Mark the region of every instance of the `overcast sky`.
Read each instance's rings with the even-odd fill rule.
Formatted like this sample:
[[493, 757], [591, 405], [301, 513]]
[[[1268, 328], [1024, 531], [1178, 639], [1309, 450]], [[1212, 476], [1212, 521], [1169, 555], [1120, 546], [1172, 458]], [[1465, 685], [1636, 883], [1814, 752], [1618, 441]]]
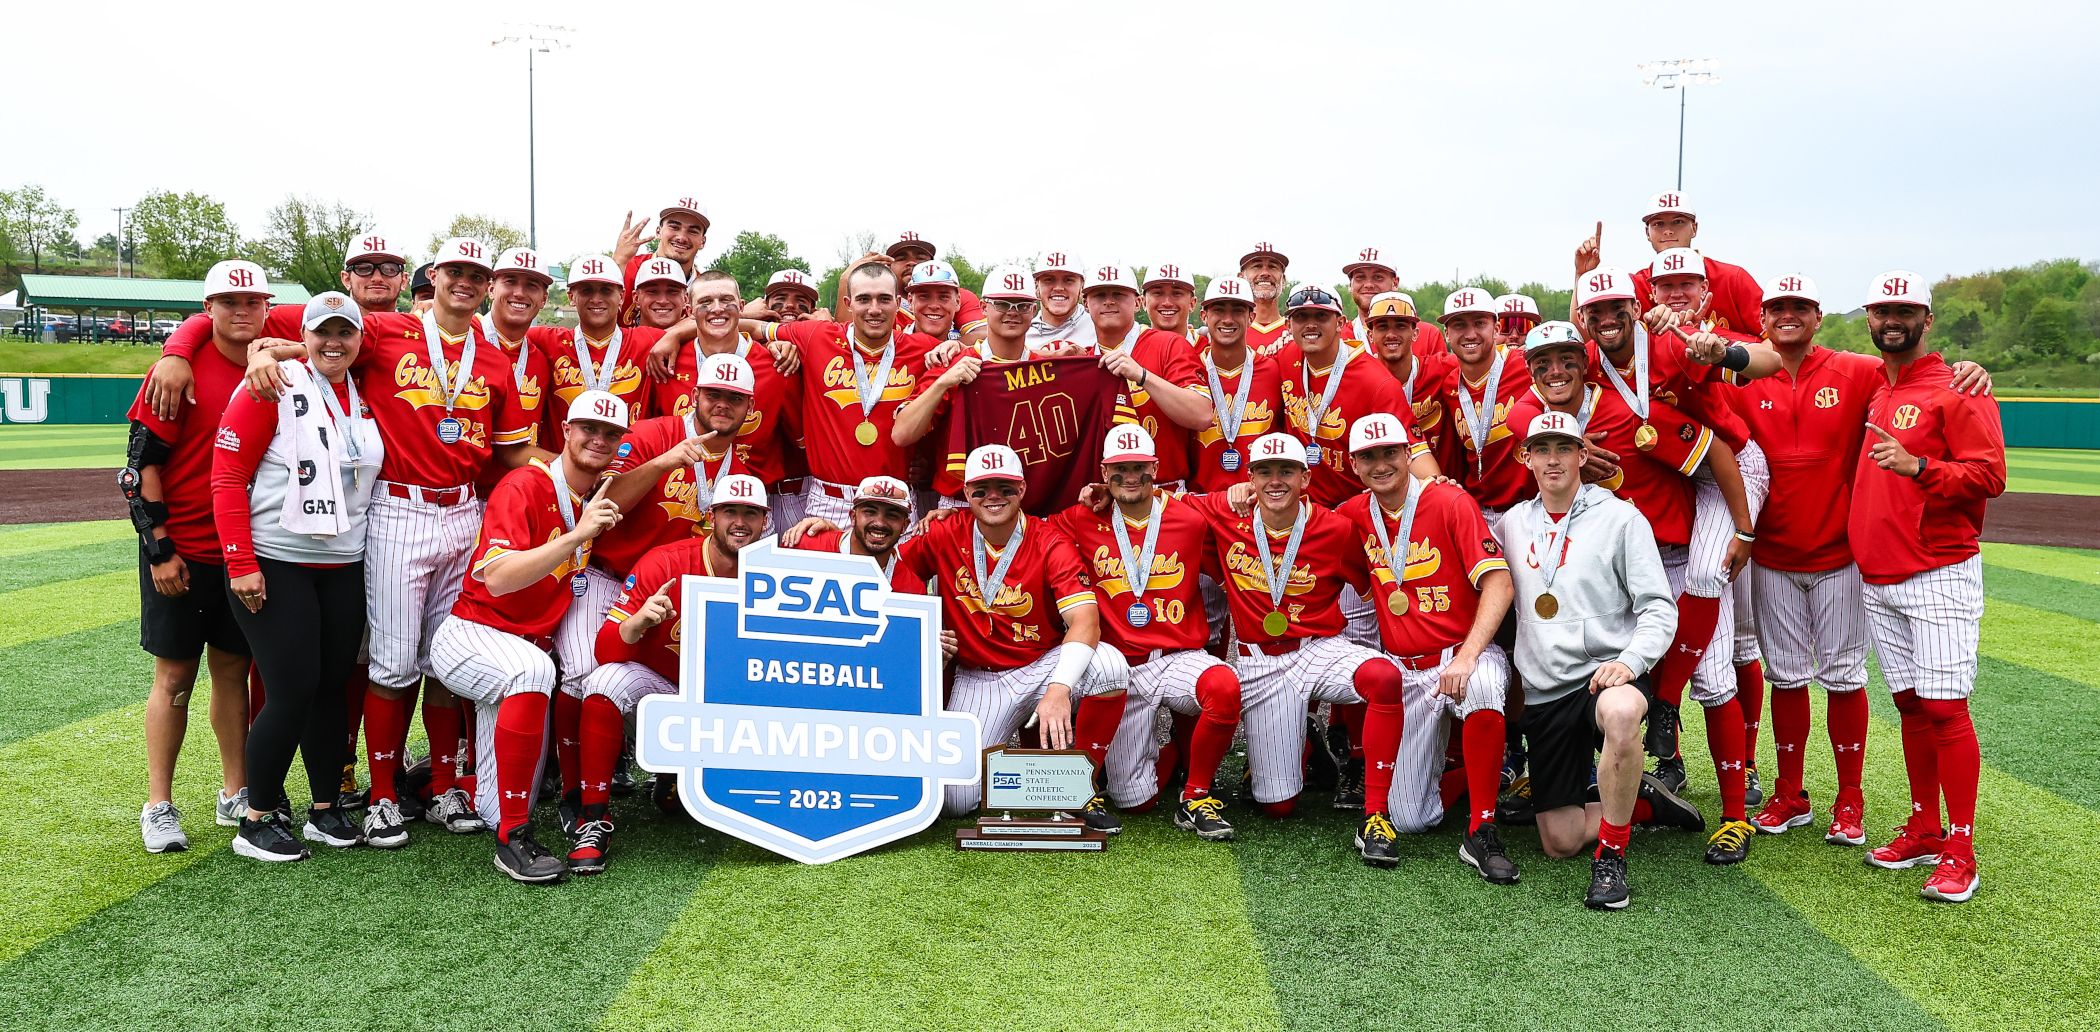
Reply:
[[[1650, 256], [1637, 220], [1643, 200], [1675, 178], [1678, 94], [1642, 86], [1635, 64], [1662, 58], [1717, 58], [1723, 81], [1690, 92], [1684, 190], [1700, 208], [1701, 248], [1765, 276], [1799, 270], [1820, 281], [1829, 308], [1852, 308], [1876, 271], [1904, 265], [1931, 277], [2099, 252], [2100, 66], [2089, 54], [2100, 20], [2085, 4], [1611, 4], [1253, 3], [573, 3], [500, 5], [516, 20], [573, 27], [568, 49], [537, 58], [539, 244], [554, 260], [608, 248], [622, 216], [692, 192], [711, 208], [710, 257], [746, 228], [776, 233], [821, 271], [858, 230], [889, 240], [906, 227], [982, 262], [1064, 247], [1095, 263], [1173, 261], [1221, 274], [1258, 238], [1293, 256], [1292, 277], [1335, 280], [1344, 257], [1367, 244], [1389, 249], [1407, 282], [1482, 274], [1566, 282], [1574, 245], [1602, 218], [1606, 260], [1631, 266]], [[83, 240], [114, 229], [117, 207], [155, 188], [204, 191], [222, 200], [245, 235], [289, 192], [354, 204], [418, 248], [453, 214], [472, 210], [526, 224], [526, 54], [489, 43], [508, 31], [491, 4], [29, 4], [9, 15], [9, 144], [0, 188], [35, 181], [80, 213]]]

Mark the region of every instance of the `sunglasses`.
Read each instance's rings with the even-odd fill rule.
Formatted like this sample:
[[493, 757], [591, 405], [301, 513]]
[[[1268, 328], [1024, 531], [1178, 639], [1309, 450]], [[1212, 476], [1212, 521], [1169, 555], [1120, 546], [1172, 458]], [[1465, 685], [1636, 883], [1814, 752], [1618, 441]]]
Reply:
[[406, 268], [406, 264], [399, 262], [379, 262], [361, 261], [347, 266], [345, 270], [355, 276], [367, 277], [377, 274], [391, 277], [400, 275]]
[[988, 303], [993, 311], [1002, 313], [1011, 312], [1023, 312], [1032, 310], [1037, 307], [1038, 302], [1034, 300], [991, 299]]
[[1288, 300], [1287, 306], [1294, 308], [1307, 305], [1339, 305], [1338, 299], [1333, 295], [1323, 290], [1313, 289], [1305, 289], [1292, 294]]

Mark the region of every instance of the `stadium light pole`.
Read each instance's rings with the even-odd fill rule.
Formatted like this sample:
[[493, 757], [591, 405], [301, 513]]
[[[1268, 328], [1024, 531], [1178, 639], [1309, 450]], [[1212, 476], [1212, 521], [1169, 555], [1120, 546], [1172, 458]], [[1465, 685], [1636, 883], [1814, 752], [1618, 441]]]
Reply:
[[536, 115], [535, 74], [536, 54], [567, 47], [565, 36], [575, 30], [562, 26], [534, 24], [517, 27], [512, 34], [492, 40], [491, 46], [522, 45], [528, 56], [528, 242], [536, 251]]
[[1691, 85], [1713, 85], [1720, 81], [1718, 73], [1719, 62], [1714, 59], [1678, 59], [1674, 60], [1641, 63], [1636, 67], [1642, 76], [1643, 85], [1679, 92], [1680, 110], [1676, 188], [1682, 191], [1685, 130], [1686, 95]]
[[118, 207], [111, 209], [117, 214], [117, 228], [116, 237], [117, 243], [116, 264], [119, 278], [125, 278], [124, 265], [125, 240], [124, 231], [124, 213], [130, 209], [126, 207]]

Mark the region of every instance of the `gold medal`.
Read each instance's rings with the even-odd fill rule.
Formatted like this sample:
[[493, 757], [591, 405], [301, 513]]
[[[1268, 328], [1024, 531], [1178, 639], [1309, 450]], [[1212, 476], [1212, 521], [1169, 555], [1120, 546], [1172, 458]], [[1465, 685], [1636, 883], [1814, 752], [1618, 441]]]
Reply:
[[[878, 436], [878, 430], [874, 423], [868, 420], [863, 420], [858, 426], [855, 433], [858, 443], [863, 446], [871, 446], [875, 444]], [[1653, 435], [1651, 430], [1650, 436], [1652, 440]]]
[[1644, 452], [1650, 451], [1655, 447], [1658, 437], [1658, 431], [1650, 424], [1644, 421], [1636, 430], [1634, 434], [1634, 442], [1637, 449]]
[[1404, 615], [1408, 607], [1406, 599], [1400, 591], [1396, 590], [1388, 596], [1387, 608], [1393, 615], [1398, 616]]
[[1262, 627], [1264, 633], [1272, 637], [1280, 637], [1288, 631], [1289, 621], [1285, 614], [1279, 611], [1272, 611], [1263, 618]]
[[1551, 592], [1540, 594], [1535, 603], [1535, 610], [1540, 618], [1550, 620], [1558, 613], [1558, 600]]

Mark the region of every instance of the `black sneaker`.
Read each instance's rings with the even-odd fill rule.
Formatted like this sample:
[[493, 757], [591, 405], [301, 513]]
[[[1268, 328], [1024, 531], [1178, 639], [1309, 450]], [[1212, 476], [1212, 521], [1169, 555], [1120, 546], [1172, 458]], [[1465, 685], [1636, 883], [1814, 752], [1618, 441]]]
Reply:
[[1652, 774], [1657, 780], [1674, 793], [1682, 793], [1688, 783], [1688, 775], [1686, 766], [1681, 756], [1658, 760]]
[[1231, 840], [1234, 836], [1234, 828], [1222, 816], [1224, 802], [1206, 794], [1182, 801], [1172, 816], [1177, 827], [1194, 832], [1201, 839], [1213, 841]]
[[560, 827], [564, 835], [573, 838], [582, 820], [583, 808], [580, 789], [561, 794], [557, 809]]
[[1748, 764], [1746, 768], [1745, 775], [1746, 779], [1745, 800], [1746, 809], [1753, 809], [1758, 807], [1764, 802], [1764, 792], [1761, 785], [1757, 767], [1753, 764]]
[[1652, 813], [1648, 826], [1670, 828], [1697, 832], [1705, 830], [1705, 821], [1695, 806], [1677, 794], [1655, 773], [1643, 773], [1637, 798], [1649, 801]]
[[309, 859], [310, 853], [292, 833], [288, 816], [280, 811], [266, 815], [262, 820], [253, 820], [244, 815], [239, 820], [239, 829], [232, 843], [233, 851], [239, 855], [266, 862], [288, 862]]
[[1361, 811], [1365, 804], [1365, 781], [1364, 760], [1352, 758], [1343, 765], [1337, 778], [1332, 803], [1333, 809], [1349, 811]]
[[513, 880], [525, 883], [548, 883], [560, 880], [566, 871], [563, 862], [538, 842], [531, 827], [527, 825], [513, 829], [506, 842], [500, 835], [495, 849], [494, 860], [495, 866]]
[[1630, 888], [1627, 875], [1627, 866], [1624, 854], [1616, 850], [1605, 850], [1593, 858], [1591, 883], [1584, 899], [1584, 905], [1592, 909], [1607, 910], [1619, 910], [1627, 907], [1630, 900]]
[[1119, 834], [1123, 827], [1119, 817], [1112, 810], [1106, 797], [1100, 794], [1095, 794], [1082, 809], [1080, 816], [1088, 828], [1112, 835]]
[[1731, 865], [1743, 862], [1747, 857], [1750, 841], [1755, 835], [1755, 827], [1746, 821], [1728, 820], [1723, 823], [1710, 839], [1703, 858], [1707, 863], [1717, 865]]
[[602, 813], [582, 821], [572, 838], [572, 846], [567, 859], [568, 868], [571, 873], [581, 876], [602, 873], [607, 867], [607, 849], [614, 826]]
[[1535, 814], [1529, 777], [1520, 775], [1508, 787], [1497, 803], [1496, 824], [1515, 825], [1527, 826], [1535, 824]]
[[1354, 843], [1363, 861], [1370, 865], [1389, 868], [1398, 863], [1397, 840], [1397, 831], [1385, 813], [1380, 812], [1367, 815], [1359, 826], [1354, 839]]
[[1327, 790], [1336, 787], [1338, 777], [1340, 760], [1349, 756], [1347, 729], [1338, 723], [1330, 724], [1323, 735], [1314, 717], [1309, 714], [1306, 719], [1307, 747], [1306, 751], [1307, 761], [1306, 785], [1317, 790]]
[[1465, 862], [1474, 867], [1485, 880], [1495, 884], [1516, 884], [1519, 879], [1518, 867], [1507, 857], [1496, 824], [1483, 823], [1463, 840], [1459, 848], [1459, 855]]
[[624, 746], [611, 780], [609, 790], [612, 795], [618, 797], [628, 797], [635, 793], [637, 786], [633, 775], [634, 765], [634, 745], [630, 737]]
[[341, 807], [310, 809], [300, 835], [307, 840], [336, 848], [347, 848], [363, 844], [365, 838], [360, 828]]

